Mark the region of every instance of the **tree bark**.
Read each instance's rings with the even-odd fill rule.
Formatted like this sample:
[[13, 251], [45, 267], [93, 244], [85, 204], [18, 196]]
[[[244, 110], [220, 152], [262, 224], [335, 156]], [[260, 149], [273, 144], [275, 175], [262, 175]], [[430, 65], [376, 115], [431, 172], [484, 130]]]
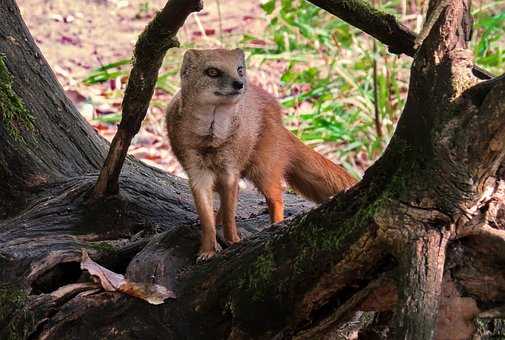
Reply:
[[[31, 196], [36, 188], [44, 184], [68, 177], [81, 175], [98, 169], [103, 161], [107, 145], [84, 120], [65, 95], [54, 75], [32, 38], [20, 16], [15, 2], [10, 0], [3, 0], [0, 10], [2, 21], [0, 25], [0, 49], [2, 62], [0, 68], [3, 84], [0, 89], [2, 104], [0, 136], [1, 143], [0, 155], [0, 219], [13, 215], [26, 207]], [[16, 98], [21, 98], [23, 103], [18, 103]], [[9, 118], [9, 112], [13, 113], [13, 117]]]
[[[288, 214], [297, 215], [270, 227], [265, 203], [254, 193], [242, 193], [239, 205], [239, 225], [245, 240], [203, 264], [193, 264], [199, 241], [199, 228], [186, 183], [127, 157], [116, 195], [95, 197], [95, 184], [107, 146], [75, 111], [30, 37], [13, 0], [6, 0], [0, 14], [9, 24], [0, 26], [0, 54], [4, 54], [0, 90], [0, 107], [32, 116], [16, 116], [11, 126], [3, 111], [0, 133], [0, 198], [0, 338], [65, 339], [85, 338], [158, 339], [263, 339], [318, 338], [337, 329], [357, 311], [396, 312], [389, 325], [396, 339], [432, 339], [438, 334], [447, 334], [440, 321], [462, 299], [472, 306], [470, 318], [505, 301], [502, 248], [505, 242], [503, 163], [505, 132], [505, 76], [481, 84], [471, 73], [473, 62], [459, 35], [465, 10], [463, 1], [451, 0], [442, 13], [414, 59], [407, 103], [395, 134], [384, 154], [366, 173], [363, 180], [350, 190], [315, 208], [290, 194], [286, 200]], [[101, 291], [79, 267], [81, 249], [87, 250], [95, 261], [134, 280], [159, 283], [176, 292], [177, 298], [156, 307], [122, 294]], [[453, 288], [450, 300], [444, 295], [449, 281]], [[437, 308], [442, 302], [444, 307], [440, 316]]]
[[448, 237], [449, 233], [441, 234], [437, 231], [431, 231], [425, 236], [418, 240], [412, 241], [409, 248], [402, 255], [400, 270], [403, 275], [399, 278], [400, 282], [399, 300], [394, 327], [396, 339], [432, 339], [435, 333], [440, 297]]

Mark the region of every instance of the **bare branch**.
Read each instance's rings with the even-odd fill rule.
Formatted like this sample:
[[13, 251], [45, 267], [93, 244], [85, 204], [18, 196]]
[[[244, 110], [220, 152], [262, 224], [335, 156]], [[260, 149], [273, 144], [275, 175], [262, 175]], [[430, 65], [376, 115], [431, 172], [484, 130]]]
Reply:
[[[380, 11], [376, 9], [366, 1], [362, 0], [308, 0], [308, 1], [345, 21], [355, 27], [365, 32], [388, 46], [390, 52], [396, 54], [405, 54], [413, 58], [417, 50], [416, 43], [417, 34], [412, 31], [402, 24], [398, 22], [394, 16]], [[474, 75], [481, 79], [492, 79], [494, 75], [478, 66], [474, 65], [473, 70]]]
[[154, 18], [139, 37], [134, 52], [133, 65], [123, 101], [122, 119], [117, 132], [112, 142], [104, 165], [102, 169], [94, 190], [95, 198], [107, 194], [115, 194], [119, 191], [118, 179], [130, 144], [133, 137], [139, 130], [142, 121], [145, 117], [163, 59], [168, 49], [179, 45], [175, 37], [176, 33], [184, 23], [190, 13], [201, 10], [203, 6], [201, 0], [169, 0], [163, 9]]

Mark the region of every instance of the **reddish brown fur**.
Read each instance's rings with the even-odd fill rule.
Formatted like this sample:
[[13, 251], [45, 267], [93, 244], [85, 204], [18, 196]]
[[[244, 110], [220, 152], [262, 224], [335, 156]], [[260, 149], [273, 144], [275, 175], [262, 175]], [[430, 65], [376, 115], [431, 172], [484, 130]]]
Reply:
[[237, 76], [234, 72], [243, 61], [243, 54], [239, 51], [216, 50], [198, 51], [191, 50], [191, 56], [185, 57], [184, 65], [183, 84], [181, 93], [175, 96], [167, 111], [168, 132], [173, 150], [188, 174], [203, 230], [200, 259], [205, 259], [214, 255], [218, 248], [215, 238], [215, 222], [212, 211], [212, 189], [220, 194], [221, 206], [216, 219], [224, 224], [225, 238], [231, 244], [239, 241], [235, 223], [235, 212], [238, 193], [238, 178], [243, 177], [249, 179], [266, 198], [272, 222], [279, 222], [284, 218], [283, 207], [283, 180], [287, 181], [290, 186], [305, 197], [316, 202], [323, 202], [338, 192], [344, 190], [354, 184], [355, 180], [340, 167], [305, 145], [282, 125], [282, 110], [274, 97], [256, 85], [246, 85], [240, 95], [213, 99], [213, 90], [209, 92], [208, 88], [226, 92], [229, 88], [225, 81], [206, 79], [202, 70], [209, 65], [221, 68], [230, 81], [239, 79], [246, 84], [246, 78]]
[[282, 111], [275, 98], [261, 88], [253, 85], [249, 90], [256, 92], [268, 103], [261, 112], [264, 122], [263, 129], [254, 152], [251, 156], [251, 163], [244, 173], [245, 177], [251, 180], [269, 201], [269, 193], [275, 193], [273, 197], [275, 201], [281, 200], [280, 196], [282, 179], [285, 179], [294, 190], [310, 200], [320, 203], [326, 200], [338, 192], [342, 191], [351, 186], [356, 182], [344, 169], [324, 157], [303, 143], [282, 125]]

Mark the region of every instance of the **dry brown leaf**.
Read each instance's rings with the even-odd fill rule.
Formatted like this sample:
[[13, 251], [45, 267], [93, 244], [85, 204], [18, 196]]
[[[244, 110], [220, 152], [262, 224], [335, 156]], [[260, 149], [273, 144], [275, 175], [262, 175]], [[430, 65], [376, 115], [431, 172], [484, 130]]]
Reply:
[[176, 299], [176, 297], [174, 293], [163, 286], [155, 284], [133, 282], [127, 281], [119, 287], [119, 291], [132, 296], [143, 299], [150, 303], [155, 305], [162, 304], [166, 298], [171, 298]]
[[93, 261], [85, 250], [82, 250], [81, 269], [87, 270], [94, 279], [107, 291], [116, 291], [142, 299], [152, 304], [162, 304], [166, 298], [176, 298], [174, 293], [163, 286], [155, 284], [147, 283], [132, 282], [126, 279], [123, 275], [113, 272]]

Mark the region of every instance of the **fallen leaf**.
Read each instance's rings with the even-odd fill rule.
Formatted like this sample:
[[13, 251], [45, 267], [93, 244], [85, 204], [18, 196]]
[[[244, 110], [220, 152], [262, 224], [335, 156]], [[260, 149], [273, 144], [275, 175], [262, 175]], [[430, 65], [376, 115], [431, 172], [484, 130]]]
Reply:
[[63, 21], [66, 23], [70, 23], [74, 21], [75, 19], [72, 15], [68, 15], [68, 16], [63, 17]]
[[236, 27], [231, 27], [225, 28], [224, 27], [223, 32], [228, 33], [230, 33], [234, 31], [240, 27], [234, 26]]
[[264, 40], [258, 39], [252, 39], [249, 43], [253, 45], [260, 45], [262, 46], [267, 44], [268, 43]]
[[81, 115], [89, 121], [93, 120], [94, 118], [94, 108], [93, 104], [84, 102], [77, 104], [76, 105], [76, 106]]
[[74, 105], [76, 105], [86, 100], [87, 98], [87, 97], [77, 90], [66, 90], [65, 93], [68, 98], [72, 101]]
[[62, 22], [63, 20], [63, 16], [59, 14], [49, 14], [48, 17], [50, 19], [57, 22]]
[[113, 134], [115, 133], [115, 129], [111, 125], [99, 122], [94, 122], [93, 120], [92, 125], [97, 131], [99, 131], [105, 133], [109, 132]]
[[[216, 32], [216, 30], [212, 28], [205, 28], [204, 31], [205, 35], [210, 36], [215, 34]], [[203, 32], [201, 31], [195, 31], [191, 34], [196, 37], [200, 37], [203, 36]]]
[[142, 299], [152, 304], [162, 304], [166, 298], [176, 298], [175, 294], [163, 286], [157, 284], [133, 282], [128, 280], [121, 274], [113, 272], [93, 261], [85, 250], [82, 250], [81, 269], [88, 271], [93, 278], [95, 280], [102, 286], [104, 290], [114, 292], [114, 291], [121, 292], [128, 295]]
[[100, 115], [111, 114], [109, 113], [113, 113], [116, 111], [108, 104], [100, 104], [100, 105], [96, 107], [96, 113]]
[[145, 300], [151, 304], [157, 305], [163, 303], [165, 299], [170, 298], [176, 299], [176, 297], [174, 293], [163, 286], [155, 284], [145, 283], [140, 283], [127, 281], [119, 287], [119, 291], [132, 296]]
[[81, 41], [78, 36], [62, 35], [59, 40], [59, 41], [61, 44], [74, 45], [80, 45]]
[[159, 136], [156, 135], [152, 133], [146, 131], [142, 131], [139, 133], [133, 138], [132, 143], [144, 146], [149, 146], [159, 141]]

